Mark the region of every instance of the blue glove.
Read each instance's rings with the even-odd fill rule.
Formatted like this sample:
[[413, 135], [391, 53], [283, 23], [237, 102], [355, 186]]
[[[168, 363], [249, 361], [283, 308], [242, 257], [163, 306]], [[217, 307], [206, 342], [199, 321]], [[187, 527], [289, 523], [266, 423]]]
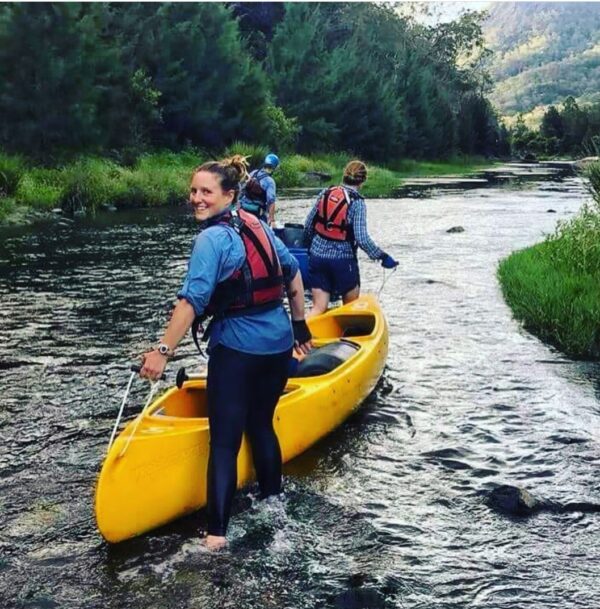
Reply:
[[384, 268], [388, 269], [392, 269], [396, 267], [399, 263], [390, 256], [389, 255], [384, 253], [381, 259], [381, 266]]

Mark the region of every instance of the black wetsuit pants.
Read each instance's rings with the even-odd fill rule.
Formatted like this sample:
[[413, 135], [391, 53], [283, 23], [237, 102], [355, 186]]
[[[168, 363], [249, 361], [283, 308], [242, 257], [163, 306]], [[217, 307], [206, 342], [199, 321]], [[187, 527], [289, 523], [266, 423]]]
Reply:
[[262, 497], [278, 494], [281, 490], [281, 453], [279, 443], [273, 428], [273, 416], [275, 408], [287, 381], [291, 350], [271, 355], [260, 355], [244, 353], [218, 344], [211, 352], [208, 365], [207, 389], [210, 430], [210, 451], [207, 478], [207, 488], [208, 534], [225, 536], [231, 507], [237, 484], [237, 456], [240, 448], [243, 432], [246, 432], [251, 445], [255, 469]]

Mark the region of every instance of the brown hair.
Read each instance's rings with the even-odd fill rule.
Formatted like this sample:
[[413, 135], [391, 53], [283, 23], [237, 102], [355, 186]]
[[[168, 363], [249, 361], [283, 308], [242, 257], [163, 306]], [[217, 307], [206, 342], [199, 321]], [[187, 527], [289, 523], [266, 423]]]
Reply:
[[199, 166], [194, 170], [193, 175], [201, 171], [212, 173], [218, 176], [220, 185], [223, 191], [235, 190], [235, 195], [233, 201], [236, 203], [240, 188], [240, 182], [248, 177], [248, 163], [246, 157], [238, 154], [218, 161], [208, 161]]
[[367, 167], [361, 160], [352, 160], [345, 167], [343, 175], [343, 180], [344, 184], [353, 185], [359, 185], [366, 181], [367, 177]]

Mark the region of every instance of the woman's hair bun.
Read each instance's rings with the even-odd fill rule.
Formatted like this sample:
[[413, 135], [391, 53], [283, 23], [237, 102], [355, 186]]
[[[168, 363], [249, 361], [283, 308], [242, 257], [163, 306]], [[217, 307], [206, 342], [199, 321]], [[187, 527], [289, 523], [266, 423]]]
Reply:
[[222, 160], [221, 163], [224, 167], [230, 167], [237, 171], [239, 175], [239, 181], [243, 180], [247, 177], [249, 164], [247, 158], [240, 154], [236, 154]]
[[361, 184], [367, 180], [367, 167], [361, 160], [351, 160], [344, 169], [343, 178], [344, 183], [351, 185], [356, 185]]

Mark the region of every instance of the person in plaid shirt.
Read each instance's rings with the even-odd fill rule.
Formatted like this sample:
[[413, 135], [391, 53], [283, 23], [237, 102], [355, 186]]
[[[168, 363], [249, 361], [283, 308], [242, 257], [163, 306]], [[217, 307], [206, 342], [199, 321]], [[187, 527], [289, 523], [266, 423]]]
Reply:
[[327, 310], [332, 294], [341, 295], [344, 305], [358, 298], [360, 293], [360, 279], [357, 255], [359, 246], [372, 260], [380, 260], [383, 267], [390, 269], [397, 266], [398, 262], [378, 247], [368, 234], [366, 216], [366, 204], [359, 191], [367, 178], [367, 166], [359, 160], [353, 160], [346, 165], [343, 175], [343, 184], [326, 189], [320, 193], [304, 224], [304, 237], [309, 246], [309, 272], [312, 289], [313, 305], [310, 315], [319, 315]]

